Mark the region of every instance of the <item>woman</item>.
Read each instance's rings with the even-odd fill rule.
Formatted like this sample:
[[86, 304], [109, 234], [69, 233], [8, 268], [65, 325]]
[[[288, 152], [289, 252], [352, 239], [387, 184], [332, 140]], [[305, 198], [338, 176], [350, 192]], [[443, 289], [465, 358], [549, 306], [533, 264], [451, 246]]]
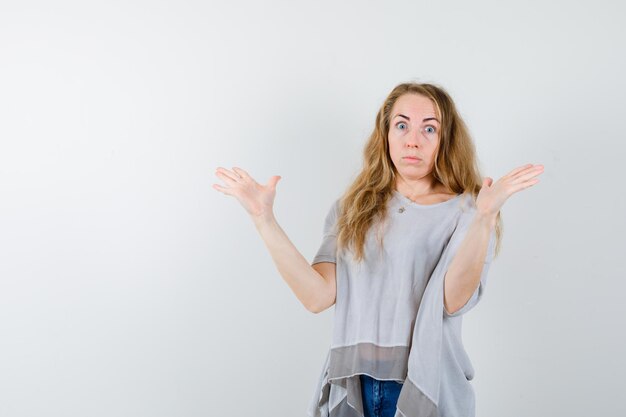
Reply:
[[324, 239], [311, 264], [294, 247], [273, 216], [273, 204], [278, 176], [272, 177], [267, 185], [257, 184], [245, 170], [217, 168], [216, 174], [227, 186], [214, 185], [215, 189], [238, 199], [251, 216], [282, 276], [304, 306], [316, 314], [334, 305], [333, 337], [309, 412], [310, 416], [415, 417], [421, 416], [466, 417], [475, 415], [474, 391], [470, 383], [474, 372], [461, 341], [461, 319], [483, 296], [489, 264], [499, 250], [502, 224], [499, 211], [510, 196], [537, 183], [544, 166], [529, 164], [516, 168], [494, 183], [490, 177], [481, 180], [472, 139], [451, 98], [441, 87], [424, 83], [403, 83], [393, 88], [378, 112], [375, 127], [365, 147], [363, 170], [343, 195], [335, 200], [325, 219]]

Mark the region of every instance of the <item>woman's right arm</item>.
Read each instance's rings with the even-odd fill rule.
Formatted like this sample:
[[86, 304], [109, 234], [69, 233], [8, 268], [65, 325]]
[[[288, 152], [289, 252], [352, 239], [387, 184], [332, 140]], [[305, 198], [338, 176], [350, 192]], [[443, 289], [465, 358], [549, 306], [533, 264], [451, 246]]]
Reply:
[[258, 184], [247, 172], [239, 168], [235, 168], [231, 171], [218, 167], [215, 173], [229, 186], [225, 187], [216, 184], [212, 187], [225, 194], [236, 197], [249, 214], [269, 251], [280, 274], [302, 304], [310, 311], [314, 313], [319, 313], [334, 304], [336, 292], [335, 273], [335, 264], [327, 262], [317, 263], [312, 267], [292, 243], [275, 219], [273, 212], [273, 203], [275, 195], [275, 189], [280, 176], [273, 176], [267, 185]]
[[335, 279], [336, 271], [334, 263], [326, 262], [318, 263], [312, 266], [308, 262], [296, 248], [274, 218], [273, 214], [257, 218], [252, 218], [280, 274], [302, 304], [311, 312], [318, 313], [325, 310], [335, 303], [336, 285]]

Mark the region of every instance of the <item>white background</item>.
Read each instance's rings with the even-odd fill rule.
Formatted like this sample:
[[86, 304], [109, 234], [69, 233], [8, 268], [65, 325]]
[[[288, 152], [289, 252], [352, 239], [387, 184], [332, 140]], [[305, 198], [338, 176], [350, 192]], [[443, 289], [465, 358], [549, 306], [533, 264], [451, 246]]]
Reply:
[[624, 415], [624, 355], [624, 185], [625, 7], [618, 1], [435, 2], [293, 1], [202, 2], [201, 1], [0, 2], [0, 416], [305, 416], [330, 341], [333, 307], [316, 316], [304, 309], [282, 279], [249, 217], [236, 200], [213, 189], [215, 167], [242, 167], [263, 184], [273, 175], [281, 175], [275, 202], [276, 218], [301, 253], [310, 260], [321, 242], [324, 215], [361, 168], [363, 145], [374, 127], [375, 114], [392, 87], [403, 81], [439, 83], [451, 94], [475, 139], [483, 175], [498, 178], [526, 162], [545, 165], [539, 184], [512, 196], [502, 209], [505, 230], [502, 253], [492, 264], [486, 297], [464, 320], [464, 343], [476, 370], [477, 415], [483, 417]]

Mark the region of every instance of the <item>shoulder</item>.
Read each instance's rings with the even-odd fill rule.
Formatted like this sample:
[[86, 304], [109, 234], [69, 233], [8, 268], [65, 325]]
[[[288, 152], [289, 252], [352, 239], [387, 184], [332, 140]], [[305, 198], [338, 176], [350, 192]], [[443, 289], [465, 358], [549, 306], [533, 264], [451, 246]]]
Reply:
[[470, 192], [465, 192], [460, 195], [460, 199], [462, 203], [462, 207], [467, 210], [476, 210], [476, 205], [474, 197]]
[[469, 226], [473, 219], [477, 210], [477, 207], [474, 198], [472, 194], [467, 192], [459, 195], [459, 201], [456, 207], [456, 230], [461, 231], [466, 230]]

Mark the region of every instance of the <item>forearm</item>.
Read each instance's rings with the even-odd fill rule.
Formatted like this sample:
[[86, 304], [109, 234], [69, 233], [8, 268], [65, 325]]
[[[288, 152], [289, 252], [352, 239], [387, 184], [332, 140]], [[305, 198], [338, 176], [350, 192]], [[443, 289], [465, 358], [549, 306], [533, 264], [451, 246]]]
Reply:
[[491, 235], [495, 227], [496, 217], [487, 216], [477, 212], [474, 217], [455, 255], [449, 265], [445, 276], [444, 299], [446, 310], [452, 313], [464, 306], [471, 297], [479, 285]]
[[252, 219], [266, 246], [280, 274], [302, 304], [310, 311], [314, 311], [315, 306], [319, 304], [319, 300], [323, 295], [325, 290], [326, 282], [323, 278], [310, 264], [302, 255], [293, 244], [277, 222], [273, 214], [261, 217], [253, 217]]

